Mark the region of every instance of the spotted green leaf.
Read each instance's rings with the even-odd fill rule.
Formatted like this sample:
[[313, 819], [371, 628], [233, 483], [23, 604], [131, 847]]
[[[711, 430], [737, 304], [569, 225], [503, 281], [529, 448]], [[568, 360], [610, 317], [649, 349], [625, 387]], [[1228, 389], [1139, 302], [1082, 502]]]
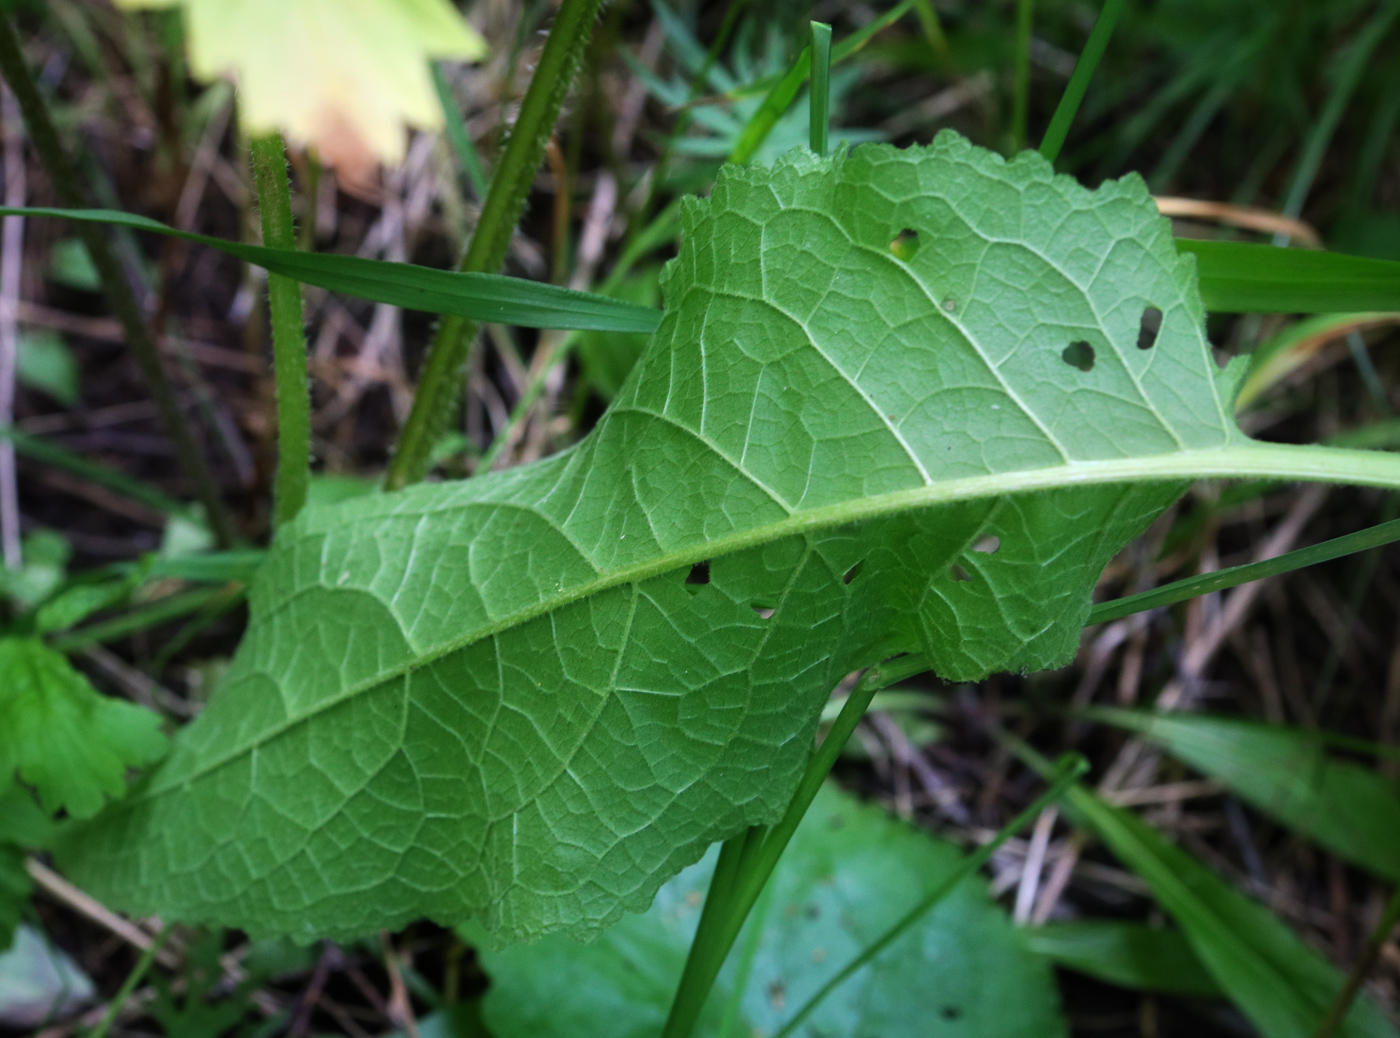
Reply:
[[[225, 683], [146, 787], [69, 842], [61, 857], [94, 894], [127, 910], [301, 936], [361, 934], [426, 915], [451, 924], [473, 916], [507, 940], [562, 930], [587, 935], [650, 903], [660, 885], [718, 839], [779, 816], [808, 757], [821, 704], [844, 674], [899, 652], [922, 651], [941, 675], [957, 680], [1068, 663], [1102, 566], [1198, 476], [1253, 474], [1400, 484], [1400, 458], [1249, 443], [1235, 427], [1229, 402], [1237, 369], [1222, 373], [1209, 351], [1192, 259], [1180, 257], [1141, 180], [1132, 177], [1088, 191], [1031, 154], [1009, 163], [948, 133], [926, 148], [863, 147], [827, 160], [796, 151], [771, 167], [726, 167], [710, 199], [686, 204], [683, 248], [662, 279], [666, 316], [605, 415], [577, 447], [517, 470], [310, 509], [280, 533], [251, 593], [251, 626]], [[1147, 309], [1161, 311], [1160, 330], [1140, 346]]]

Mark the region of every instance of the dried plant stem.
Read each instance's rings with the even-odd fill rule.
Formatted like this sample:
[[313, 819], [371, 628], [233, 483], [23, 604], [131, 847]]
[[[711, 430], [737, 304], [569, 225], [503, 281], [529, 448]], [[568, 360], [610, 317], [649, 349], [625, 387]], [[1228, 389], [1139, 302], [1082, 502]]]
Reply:
[[[156, 343], [145, 323], [135, 297], [106, 234], [94, 224], [81, 223], [76, 226], [99, 275], [105, 297], [122, 327], [124, 337], [143, 375], [183, 469], [205, 509], [208, 522], [221, 545], [228, 546], [235, 540], [233, 523], [206, 458], [185, 419], [173, 387], [162, 366]], [[0, 72], [17, 98], [32, 143], [63, 207], [88, 208], [87, 197], [70, 156], [61, 144], [46, 105], [40, 95], [8, 16], [0, 16]]]
[[[267, 279], [275, 371], [278, 455], [273, 523], [277, 528], [295, 518], [304, 505], [308, 491], [310, 455], [310, 415], [307, 354], [300, 283], [284, 275], [268, 272]], [[296, 249], [296, 238], [290, 202], [290, 191], [284, 145], [280, 134], [274, 133], [254, 138], [249, 145], [258, 198], [264, 245], [277, 248]]]
[[[491, 184], [480, 218], [459, 269], [466, 272], [498, 273], [562, 104], [582, 60], [602, 0], [563, 0]], [[414, 402], [386, 476], [386, 489], [394, 490], [421, 480], [428, 470], [431, 452], [455, 410], [462, 390], [462, 368], [479, 323], [459, 317], [446, 315], [438, 326], [424, 365]]]

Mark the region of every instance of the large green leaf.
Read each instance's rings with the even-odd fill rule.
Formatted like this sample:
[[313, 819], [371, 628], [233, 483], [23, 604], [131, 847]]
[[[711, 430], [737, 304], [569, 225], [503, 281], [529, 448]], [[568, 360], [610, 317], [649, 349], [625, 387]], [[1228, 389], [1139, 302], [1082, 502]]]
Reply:
[[[825, 982], [956, 869], [962, 856], [957, 848], [893, 820], [829, 786], [821, 792], [794, 837], [711, 998], [698, 1035], [715, 1036], [737, 987], [743, 986], [736, 1009], [743, 1024], [729, 1034], [772, 1034]], [[831, 994], [796, 1033], [807, 1038], [879, 1035], [888, 1038], [1053, 1038], [1064, 1033], [1050, 971], [1029, 951], [1025, 937], [990, 900], [985, 881], [969, 877], [895, 943]], [[583, 945], [561, 936], [479, 953], [492, 982], [483, 1005], [485, 1021], [496, 1038], [565, 1038], [602, 1033], [620, 1038], [653, 1038], [664, 1023], [695, 927], [714, 860], [711, 856], [664, 885], [647, 914], [627, 917], [592, 944]]]
[[[1197, 955], [1223, 991], [1266, 1038], [1309, 1038], [1344, 984], [1342, 975], [1296, 936], [1264, 906], [1243, 895], [1131, 813], [1107, 804], [1080, 786], [1069, 791], [1069, 805], [1085, 817], [1117, 857], [1150, 885], [1159, 903], [1177, 920]], [[1363, 994], [1355, 1003], [1338, 1034], [1342, 1038], [1396, 1038], [1397, 1033], [1374, 1002]]]
[[1344, 858], [1383, 877], [1400, 881], [1400, 785], [1372, 769], [1330, 758], [1316, 732], [1233, 719], [1099, 709], [1092, 716], [1136, 730], [1168, 748], [1172, 755], [1205, 773], [1222, 780], [1241, 797]]
[[126, 791], [125, 769], [159, 759], [167, 745], [157, 715], [133, 704], [100, 695], [64, 657], [34, 638], [0, 638], [0, 785], [9, 786], [15, 774], [36, 789], [45, 809], [52, 813], [64, 807], [74, 817], [88, 817], [96, 813], [107, 796], [120, 796]]
[[[1009, 163], [948, 133], [926, 148], [865, 147], [829, 160], [795, 152], [771, 168], [727, 167], [709, 200], [686, 205], [683, 250], [665, 275], [666, 318], [608, 411], [582, 444], [539, 463], [461, 483], [421, 486], [307, 512], [281, 531], [251, 594], [251, 626], [225, 683], [146, 787], [69, 845], [63, 859], [100, 898], [134, 911], [303, 935], [363, 933], [425, 915], [451, 923], [473, 915], [509, 937], [595, 930], [649, 904], [659, 886], [716, 840], [780, 816], [809, 753], [820, 706], [844, 674], [899, 652], [920, 651], [949, 680], [1062, 665], [1072, 658], [1101, 567], [1197, 476], [1254, 474], [1400, 485], [1400, 458], [1363, 452], [1251, 444], [1232, 423], [1229, 383], [1210, 356], [1192, 270], [1137, 177], [1087, 191], [1031, 153]], [[1162, 311], [1160, 334], [1140, 348], [1140, 319], [1149, 306]]]

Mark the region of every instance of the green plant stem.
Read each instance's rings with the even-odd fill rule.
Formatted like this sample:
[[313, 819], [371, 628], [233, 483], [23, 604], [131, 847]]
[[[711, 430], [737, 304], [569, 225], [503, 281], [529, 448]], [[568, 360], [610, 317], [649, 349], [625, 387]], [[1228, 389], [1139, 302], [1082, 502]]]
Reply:
[[[162, 366], [156, 342], [148, 330], [128, 281], [105, 233], [95, 225], [80, 225], [80, 232], [99, 276], [105, 297], [122, 328], [124, 338], [132, 352], [175, 449], [182, 470], [192, 482], [218, 543], [227, 548], [235, 539], [234, 525], [207, 460], [187, 423], [175, 391]], [[56, 194], [64, 206], [83, 209], [88, 203], [74, 164], [60, 141], [49, 112], [25, 60], [8, 16], [0, 14], [0, 71], [17, 99], [32, 143]]]
[[134, 990], [150, 969], [170, 932], [171, 927], [167, 926], [154, 936], [149, 947], [145, 950], [110, 1002], [108, 1009], [100, 1022], [89, 1034], [88, 1038], [104, 1038]]
[[[310, 411], [306, 344], [300, 282], [270, 271], [267, 276], [276, 390], [278, 459], [274, 503], [274, 527], [279, 527], [295, 518], [305, 504], [309, 482], [310, 450]], [[250, 140], [250, 154], [258, 198], [264, 245], [275, 248], [296, 249], [296, 235], [291, 209], [287, 164], [282, 136], [276, 132]]]
[[1040, 153], [1052, 163], [1056, 161], [1094, 73], [1106, 49], [1118, 19], [1128, 0], [1106, 0], [1075, 66], [1074, 71], [1039, 147]]
[[146, 606], [140, 607], [118, 616], [70, 632], [51, 641], [50, 646], [60, 652], [71, 652], [93, 645], [111, 641], [202, 610], [208, 605], [232, 594], [242, 595], [244, 589], [238, 588], [236, 592], [227, 587], [206, 587], [170, 595]]
[[1400, 921], [1400, 886], [1396, 886], [1380, 920], [1343, 986], [1314, 1033], [1312, 1038], [1332, 1038], [1341, 1028], [1362, 985], [1380, 957], [1382, 949]]
[[671, 1010], [661, 1038], [689, 1038], [724, 961], [778, 861], [876, 692], [928, 668], [922, 657], [905, 656], [870, 669], [849, 694], [838, 717], [809, 762], [782, 819], [768, 831], [755, 827], [725, 842]]
[[1088, 770], [1088, 762], [1077, 754], [1068, 756], [1060, 761], [1046, 791], [997, 833], [993, 839], [962, 860], [956, 869], [878, 938], [866, 947], [844, 967], [819, 988], [797, 1012], [776, 1032], [773, 1038], [785, 1038], [793, 1033], [827, 996], [896, 940], [962, 882], [982, 868], [1010, 837], [1033, 822], [1047, 806], [1059, 799], [1072, 784]]
[[1357, 532], [1258, 562], [1233, 567], [1177, 581], [1161, 587], [1096, 605], [1091, 611], [1087, 623], [1092, 624], [1115, 620], [1137, 612], [1171, 605], [1191, 598], [1377, 547], [1400, 539], [1400, 520], [1393, 520]]
[[[810, 74], [810, 47], [804, 47], [794, 62], [782, 77], [773, 82], [759, 108], [744, 127], [729, 157], [729, 162], [740, 163], [749, 161], [762, 145], [773, 128], [797, 96]], [[837, 65], [858, 51], [878, 32], [897, 20], [913, 8], [915, 0], [902, 0], [899, 4], [846, 38], [832, 50], [831, 61]]]
[[[494, 273], [500, 268], [566, 94], [581, 63], [602, 0], [563, 0], [491, 184], [475, 232], [459, 267], [460, 271]], [[428, 470], [432, 448], [445, 428], [459, 400], [467, 351], [478, 327], [477, 322], [451, 316], [443, 318], [431, 343], [411, 411], [385, 478], [386, 489], [393, 490], [421, 480]]]
[[832, 27], [814, 20], [810, 23], [811, 39], [811, 78], [809, 132], [810, 149], [819, 156], [826, 156], [828, 147], [830, 94], [831, 44]]
[[1011, 125], [1011, 154], [1016, 154], [1024, 148], [1027, 137], [1030, 66], [1030, 49], [1034, 7], [1034, 0], [1017, 0], [1017, 19], [1015, 43], [1012, 120]]

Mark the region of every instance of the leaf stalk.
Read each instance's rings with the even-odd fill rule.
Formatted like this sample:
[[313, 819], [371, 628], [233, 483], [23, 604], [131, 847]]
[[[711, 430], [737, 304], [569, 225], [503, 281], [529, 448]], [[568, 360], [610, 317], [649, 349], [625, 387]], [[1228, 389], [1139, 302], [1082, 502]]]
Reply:
[[[563, 0], [505, 149], [491, 182], [480, 218], [458, 270], [465, 272], [495, 273], [500, 269], [562, 104], [582, 60], [602, 0]], [[395, 490], [420, 480], [428, 473], [431, 451], [454, 412], [461, 393], [461, 372], [479, 323], [456, 316], [443, 317], [430, 346], [413, 404], [385, 478], [386, 489]]]
[[[273, 346], [276, 395], [278, 457], [274, 502], [274, 526], [279, 527], [295, 518], [305, 504], [309, 481], [310, 451], [310, 415], [306, 344], [300, 283], [280, 273], [268, 272], [267, 279]], [[251, 140], [250, 151], [258, 199], [264, 244], [271, 248], [296, 249], [296, 241], [285, 152], [281, 135], [275, 132]]]

